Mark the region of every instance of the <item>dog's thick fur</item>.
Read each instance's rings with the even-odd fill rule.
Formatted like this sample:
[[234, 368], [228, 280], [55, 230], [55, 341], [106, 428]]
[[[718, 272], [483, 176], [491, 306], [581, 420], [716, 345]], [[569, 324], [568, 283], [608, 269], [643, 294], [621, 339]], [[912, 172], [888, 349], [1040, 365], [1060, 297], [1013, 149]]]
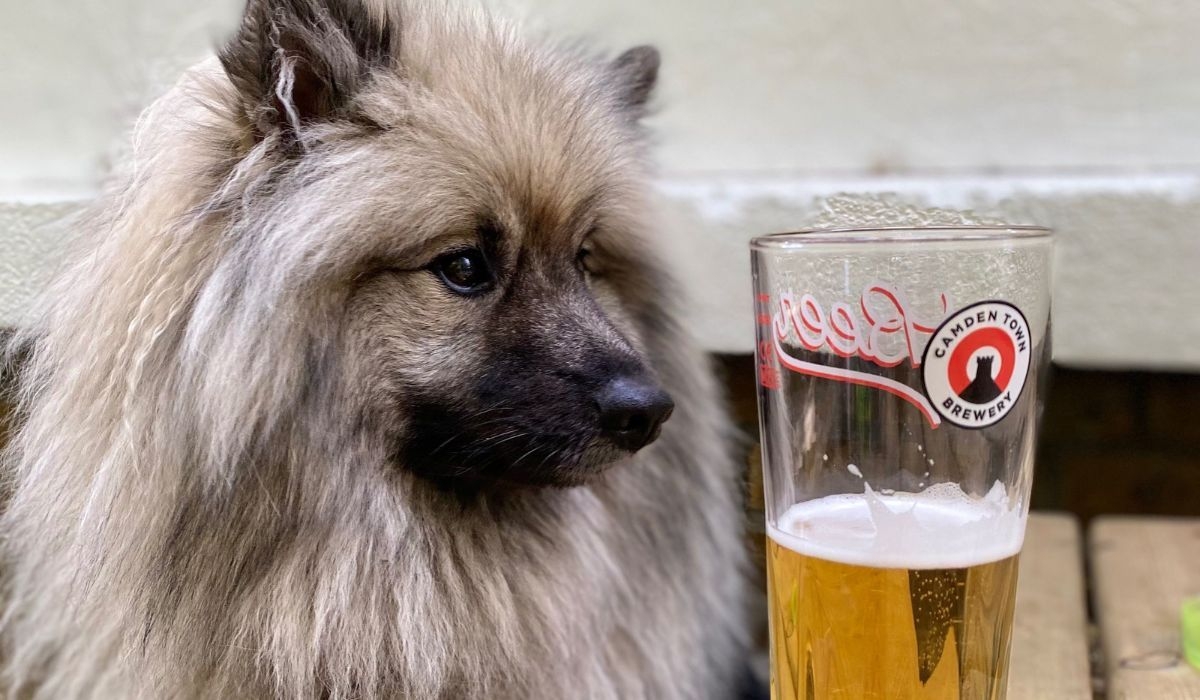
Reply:
[[[658, 54], [637, 48], [612, 61], [532, 44], [481, 12], [386, 0], [252, 0], [240, 32], [217, 60], [194, 69], [138, 122], [129, 167], [85, 223], [80, 252], [49, 289], [39, 314], [16, 341], [23, 353], [16, 429], [5, 456], [11, 494], [3, 518], [6, 591], [4, 677], [11, 697], [54, 698], [730, 698], [745, 668], [741, 523], [726, 423], [707, 364], [679, 327], [669, 285], [654, 259], [639, 119], [653, 82]], [[644, 368], [671, 392], [678, 407], [656, 443], [624, 460], [593, 445], [571, 396], [597, 356]], [[506, 261], [497, 291], [473, 299], [451, 294], [426, 267], [431, 257], [490, 236]], [[494, 419], [506, 426], [439, 453], [423, 430], [474, 430]], [[523, 463], [499, 445], [510, 438], [539, 457], [537, 467], [508, 484], [505, 469]], [[593, 247], [586, 275], [573, 265], [585, 236]], [[408, 459], [422, 458], [438, 478], [413, 470]]]

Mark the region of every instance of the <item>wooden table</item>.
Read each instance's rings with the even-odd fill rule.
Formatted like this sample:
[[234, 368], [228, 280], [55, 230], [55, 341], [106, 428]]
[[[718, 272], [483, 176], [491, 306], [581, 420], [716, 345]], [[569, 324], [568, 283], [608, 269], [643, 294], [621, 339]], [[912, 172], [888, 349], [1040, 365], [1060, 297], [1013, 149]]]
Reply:
[[[1089, 532], [1087, 566], [1078, 521], [1069, 515], [1039, 513], [1031, 518], [1021, 561], [1009, 688], [1009, 699], [1200, 700], [1200, 672], [1183, 662], [1180, 638], [1180, 607], [1185, 597], [1200, 595], [1200, 519], [1109, 517], [1095, 519]], [[1088, 624], [1086, 596], [1090, 592], [1094, 623]]]

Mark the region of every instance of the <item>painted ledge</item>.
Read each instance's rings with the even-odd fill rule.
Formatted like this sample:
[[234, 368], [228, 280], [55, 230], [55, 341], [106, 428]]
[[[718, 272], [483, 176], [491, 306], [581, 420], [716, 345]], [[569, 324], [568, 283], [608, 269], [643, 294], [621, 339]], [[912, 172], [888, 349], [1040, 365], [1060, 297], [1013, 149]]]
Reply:
[[[753, 349], [747, 241], [756, 234], [800, 228], [821, 214], [821, 199], [841, 192], [891, 192], [900, 201], [922, 206], [965, 208], [1014, 223], [1034, 223], [1052, 226], [1058, 233], [1053, 342], [1056, 361], [1072, 366], [1186, 370], [1200, 370], [1200, 172], [1165, 173], [945, 175], [831, 178], [752, 175], [669, 176], [658, 186], [664, 201], [664, 241], [682, 277], [690, 308], [688, 321], [707, 349], [716, 352], [748, 353]], [[37, 287], [59, 260], [65, 234], [64, 218], [78, 211], [89, 195], [83, 187], [40, 186], [21, 189], [0, 188], [0, 326], [19, 324]]]
[[668, 243], [683, 274], [693, 316], [691, 322], [706, 348], [719, 352], [751, 352], [753, 345], [747, 241], [756, 234], [799, 229], [821, 214], [821, 199], [839, 193], [888, 192], [913, 205], [965, 209], [1008, 222], [1048, 225], [1057, 231], [1053, 345], [1056, 362], [1073, 366], [1189, 370], [1200, 369], [1200, 172], [1164, 173], [960, 175], [822, 178], [746, 176], [672, 177], [660, 185], [668, 205]]
[[93, 195], [93, 189], [84, 184], [53, 182], [44, 182], [16, 184], [0, 181], [0, 328], [15, 326], [24, 318], [35, 293], [60, 261], [66, 239], [68, 219], [82, 209]]

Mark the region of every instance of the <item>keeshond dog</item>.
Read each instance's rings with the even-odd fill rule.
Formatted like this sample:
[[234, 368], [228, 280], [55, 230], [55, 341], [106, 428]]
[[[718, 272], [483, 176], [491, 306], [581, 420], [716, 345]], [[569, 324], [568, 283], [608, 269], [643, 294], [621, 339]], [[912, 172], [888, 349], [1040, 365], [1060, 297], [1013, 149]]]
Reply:
[[482, 11], [398, 0], [252, 0], [236, 35], [217, 58], [192, 70], [138, 121], [128, 164], [82, 226], [81, 242], [22, 335], [16, 424], [6, 453], [4, 675], [10, 697], [71, 698], [728, 698], [746, 676], [743, 528], [728, 428], [706, 360], [683, 330], [671, 280], [656, 256], [641, 119], [657, 76], [658, 53], [642, 46], [610, 60], [529, 40]]

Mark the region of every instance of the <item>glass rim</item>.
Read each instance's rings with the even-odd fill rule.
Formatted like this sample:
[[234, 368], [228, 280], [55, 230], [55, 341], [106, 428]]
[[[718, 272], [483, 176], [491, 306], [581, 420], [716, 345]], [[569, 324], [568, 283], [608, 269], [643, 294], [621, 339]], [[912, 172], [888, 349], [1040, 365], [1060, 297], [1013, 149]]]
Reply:
[[939, 242], [1011, 241], [1050, 238], [1054, 232], [1048, 227], [1029, 225], [1000, 225], [947, 224], [943, 225], [897, 225], [803, 229], [759, 235], [751, 240], [751, 248], [756, 249], [776, 249], [797, 248], [813, 244], [912, 243]]

